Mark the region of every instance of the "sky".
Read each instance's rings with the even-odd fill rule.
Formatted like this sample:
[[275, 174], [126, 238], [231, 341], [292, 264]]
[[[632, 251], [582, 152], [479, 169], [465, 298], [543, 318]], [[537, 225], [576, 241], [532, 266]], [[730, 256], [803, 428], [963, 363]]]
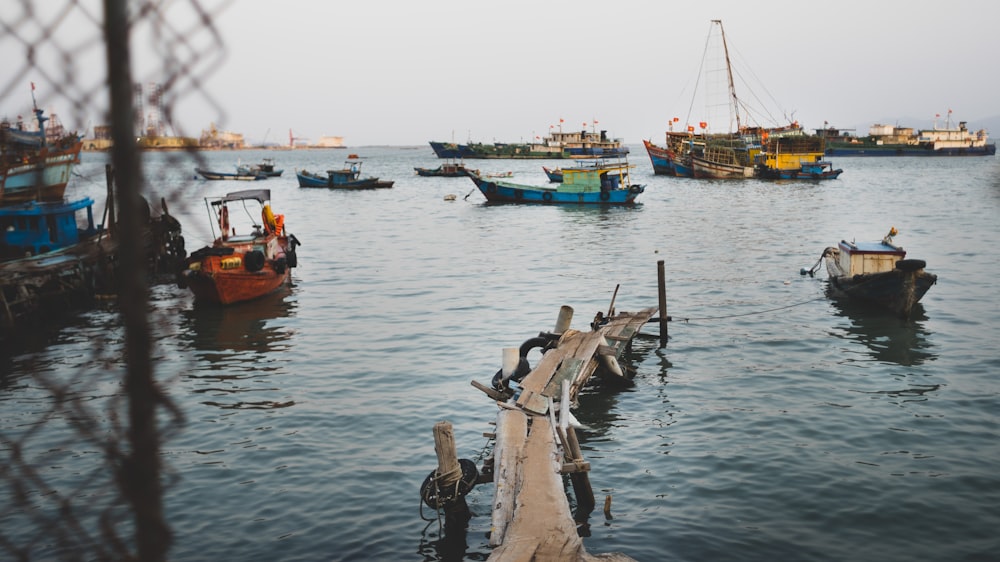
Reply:
[[[290, 133], [308, 143], [326, 135], [343, 136], [345, 145], [426, 145], [427, 141], [525, 142], [547, 134], [552, 127], [599, 129], [630, 144], [660, 140], [672, 119], [701, 121], [699, 73], [714, 18], [723, 21], [739, 99], [760, 101], [779, 126], [793, 120], [810, 129], [828, 126], [854, 129], [878, 122], [918, 127], [930, 126], [936, 114], [977, 125], [1000, 117], [1000, 75], [995, 57], [1000, 46], [1000, 1], [962, 0], [947, 3], [888, 0], [823, 3], [785, 0], [684, 2], [624, 0], [506, 0], [502, 2], [387, 0], [163, 0], [148, 4], [131, 37], [134, 81], [166, 83], [172, 129], [178, 135], [196, 136], [211, 125], [241, 133], [252, 143], [288, 143]], [[30, 110], [29, 82], [35, 82], [40, 105], [58, 114], [65, 126], [84, 131], [106, 122], [105, 61], [99, 26], [102, 16], [100, 0], [5, 0], [0, 16], [0, 117]]]

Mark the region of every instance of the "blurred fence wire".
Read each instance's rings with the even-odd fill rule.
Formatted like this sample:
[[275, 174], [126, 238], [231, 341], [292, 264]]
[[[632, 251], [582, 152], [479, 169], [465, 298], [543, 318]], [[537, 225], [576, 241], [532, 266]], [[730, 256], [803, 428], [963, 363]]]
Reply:
[[[163, 495], [177, 476], [164, 463], [161, 445], [183, 427], [183, 417], [168, 396], [169, 382], [156, 380], [153, 361], [158, 321], [149, 311], [147, 264], [142, 243], [144, 194], [153, 178], [144, 177], [136, 137], [138, 124], [151, 125], [141, 106], [139, 83], [157, 82], [155, 127], [171, 127], [177, 101], [191, 98], [222, 115], [221, 109], [202, 85], [225, 58], [224, 44], [213, 20], [230, 2], [110, 0], [4, 0], [0, 15], [0, 118], [30, 113], [31, 104], [60, 110], [60, 119], [50, 110], [53, 125], [62, 123], [82, 137], [93, 136], [100, 123], [108, 135], [118, 233], [115, 313], [106, 318], [108, 339], [93, 342], [93, 352], [72, 376], [34, 364], [31, 353], [16, 349], [19, 339], [3, 340], [4, 365], [0, 367], [0, 393], [16, 392], [20, 407], [1, 411], [0, 447], [0, 559], [118, 559], [167, 560], [172, 534], [163, 509]], [[31, 379], [10, 380], [7, 375], [9, 360], [26, 366]], [[170, 158], [197, 158], [195, 146]], [[179, 206], [185, 205], [172, 194], [163, 199]]]

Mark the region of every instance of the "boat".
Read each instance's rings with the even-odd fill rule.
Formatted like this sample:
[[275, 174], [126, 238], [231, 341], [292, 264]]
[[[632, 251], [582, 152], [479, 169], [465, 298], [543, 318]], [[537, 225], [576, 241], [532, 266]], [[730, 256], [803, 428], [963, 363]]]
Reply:
[[212, 171], [200, 168], [195, 168], [195, 172], [203, 177], [204, 179], [213, 181], [224, 180], [249, 181], [253, 181], [267, 179], [266, 175], [259, 173], [245, 173], [237, 172], [233, 173]]
[[381, 180], [377, 177], [360, 177], [362, 161], [349, 159], [343, 169], [327, 170], [325, 177], [305, 170], [295, 170], [300, 187], [307, 188], [359, 189], [391, 188], [395, 183], [390, 180]]
[[[270, 204], [270, 189], [254, 189], [229, 193], [224, 196], [205, 199], [213, 235], [218, 227], [219, 234], [212, 244], [195, 251], [187, 258], [185, 268], [178, 277], [178, 284], [191, 290], [197, 302], [226, 305], [252, 300], [274, 292], [290, 281], [290, 270], [297, 266], [296, 246], [301, 245], [295, 236], [286, 232], [283, 215], [273, 213]], [[242, 224], [230, 223], [230, 217]]]
[[609, 205], [633, 205], [637, 196], [644, 192], [646, 186], [631, 184], [627, 166], [620, 168], [599, 168], [587, 167], [567, 168], [563, 169], [563, 181], [556, 186], [538, 186], [519, 184], [495, 179], [485, 178], [476, 173], [469, 176], [490, 203], [586, 204]]
[[[708, 97], [702, 105], [717, 113], [715, 118], [687, 124], [682, 131], [674, 131], [674, 125], [681, 122], [677, 116], [670, 121], [665, 146], [658, 146], [647, 140], [644, 144], [656, 174], [711, 179], [744, 179], [756, 177], [764, 143], [768, 136], [803, 136], [802, 128], [794, 121], [786, 125], [765, 127], [757, 125], [750, 125], [751, 117], [748, 105], [737, 97], [725, 31], [721, 20], [711, 20], [711, 28], [703, 57], [702, 66], [709, 60], [709, 48], [717, 43], [720, 53], [710, 59], [724, 61], [724, 68], [699, 72], [699, 76], [712, 75], [726, 75], [728, 87], [723, 100], [721, 92], [706, 91], [699, 93], [697, 86], [694, 95]], [[718, 41], [712, 41], [716, 28], [718, 28]], [[715, 82], [706, 80], [708, 87]], [[725, 127], [719, 127], [718, 123], [725, 123]]]
[[550, 126], [550, 133], [535, 143], [475, 143], [461, 144], [430, 141], [430, 145], [439, 158], [462, 159], [558, 159], [581, 158], [622, 157], [629, 153], [629, 148], [624, 144], [623, 140], [609, 137], [606, 130], [596, 131], [596, 120], [592, 131], [586, 131], [586, 122], [580, 131], [563, 131], [561, 118], [559, 127]]
[[274, 161], [272, 158], [263, 158], [261, 162], [257, 164], [249, 165], [238, 164], [236, 168], [238, 174], [249, 175], [263, 175], [267, 177], [278, 177], [282, 175], [284, 169], [276, 169]]
[[825, 138], [810, 135], [782, 136], [771, 138], [765, 133], [764, 137], [765, 143], [764, 149], [758, 158], [757, 174], [759, 178], [782, 180], [809, 180], [836, 179], [844, 170], [835, 168], [832, 163], [823, 159], [825, 144]]
[[825, 154], [839, 156], [991, 156], [996, 154], [996, 144], [989, 141], [989, 134], [984, 128], [974, 132], [969, 130], [965, 121], [959, 122], [957, 127], [951, 126], [950, 109], [944, 128], [938, 128], [936, 121], [931, 129], [915, 130], [911, 128], [880, 124], [874, 124], [870, 127], [868, 137], [858, 137], [835, 128], [818, 129], [816, 133], [827, 140]]
[[49, 119], [42, 110], [35, 107], [34, 111], [38, 129], [34, 131], [25, 130], [20, 122], [13, 124], [5, 120], [0, 125], [0, 205], [18, 204], [32, 201], [55, 202], [63, 200], [73, 166], [80, 163], [82, 139], [74, 133], [59, 135], [57, 130], [47, 132], [45, 124]]
[[[413, 167], [418, 176], [426, 177], [463, 177], [468, 175], [468, 171], [464, 163], [458, 162], [449, 162], [434, 168]], [[478, 170], [470, 170], [478, 173]]]
[[[33, 201], [0, 207], [0, 262], [52, 253], [80, 243], [98, 232], [95, 226], [92, 208], [94, 201], [89, 196], [72, 202], [41, 202]], [[83, 227], [78, 226], [77, 212], [86, 210], [86, 220]]]
[[893, 227], [881, 241], [871, 242], [842, 241], [836, 246], [826, 247], [814, 268], [802, 271], [812, 276], [824, 261], [829, 279], [829, 291], [832, 297], [849, 299], [888, 310], [903, 318], [908, 318], [914, 306], [937, 281], [937, 276], [925, 271], [926, 261], [916, 259], [907, 259], [905, 250], [892, 242], [899, 231]]

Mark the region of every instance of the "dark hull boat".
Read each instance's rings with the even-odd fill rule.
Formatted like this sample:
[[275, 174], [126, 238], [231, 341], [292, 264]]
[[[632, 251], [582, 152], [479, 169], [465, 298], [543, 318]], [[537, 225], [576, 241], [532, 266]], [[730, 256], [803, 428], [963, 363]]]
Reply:
[[[915, 259], [906, 259], [906, 252], [900, 247], [892, 243], [892, 237], [898, 233], [894, 227], [882, 241], [871, 243], [842, 241], [835, 247], [826, 247], [819, 261], [825, 263], [829, 278], [829, 293], [836, 298], [845, 298], [869, 304], [889, 311], [903, 318], [908, 318], [914, 306], [937, 281], [937, 276], [925, 271], [926, 261]], [[812, 275], [820, 262], [807, 272]]]

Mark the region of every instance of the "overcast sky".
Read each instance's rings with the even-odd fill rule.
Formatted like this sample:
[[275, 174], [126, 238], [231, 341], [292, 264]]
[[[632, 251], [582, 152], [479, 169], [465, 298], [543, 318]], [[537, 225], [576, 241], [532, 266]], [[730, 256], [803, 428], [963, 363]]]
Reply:
[[[346, 145], [424, 145], [431, 140], [523, 142], [545, 134], [563, 118], [565, 129], [596, 126], [633, 145], [645, 138], [661, 140], [671, 118], [687, 119], [713, 18], [723, 20], [741, 99], [759, 98], [780, 119], [793, 119], [810, 129], [828, 125], [846, 127], [888, 121], [907, 126], [927, 126], [936, 114], [975, 123], [1000, 115], [1000, 75], [996, 58], [1000, 45], [1000, 1], [960, 0], [944, 3], [881, 0], [824, 2], [744, 1], [523, 0], [485, 1], [341, 0], [167, 0], [159, 4], [162, 26], [138, 25], [133, 36], [133, 74], [137, 82], [165, 82], [180, 70], [170, 93], [176, 132], [195, 137], [212, 122], [256, 142], [288, 142], [289, 130], [313, 142], [323, 135], [343, 136]], [[2, 0], [0, 39], [0, 115], [11, 116], [30, 107], [29, 81], [35, 82], [40, 100], [68, 125], [82, 129], [102, 123], [106, 96], [100, 85], [106, 72], [97, 21], [102, 17], [98, 0], [26, 2]], [[56, 29], [57, 49], [36, 48], [33, 63], [28, 63], [26, 44], [37, 43], [42, 28]], [[214, 29], [198, 23], [196, 6], [211, 14]], [[76, 98], [73, 108], [60, 95]]]

